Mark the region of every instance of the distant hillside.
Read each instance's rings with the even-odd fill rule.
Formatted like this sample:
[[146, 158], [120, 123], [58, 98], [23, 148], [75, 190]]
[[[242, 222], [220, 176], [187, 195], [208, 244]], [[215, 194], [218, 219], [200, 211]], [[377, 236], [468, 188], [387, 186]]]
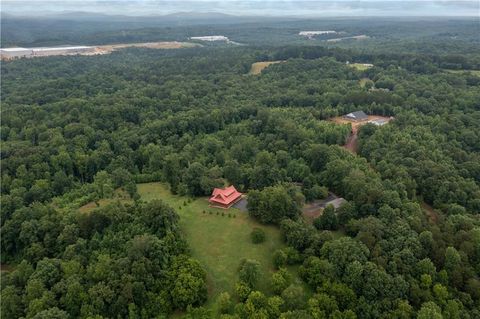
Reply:
[[[40, 17], [18, 16], [2, 12], [1, 27], [2, 47], [19, 46], [57, 45], [66, 43], [91, 44], [104, 44], [105, 42], [102, 38], [106, 33], [125, 32], [125, 31], [152, 28], [190, 27], [197, 25], [226, 25], [244, 23], [250, 23], [258, 20], [258, 17], [244, 17], [212, 12], [197, 13], [189, 12], [181, 12], [160, 16], [138, 16], [108, 15], [96, 13], [80, 12], [67, 12], [59, 14], [51, 14]], [[166, 40], [183, 40], [185, 36], [180, 39], [171, 37], [152, 38], [151, 41]], [[286, 20], [286, 18], [262, 18], [262, 21], [275, 21]], [[170, 33], [161, 31], [157, 34]], [[128, 39], [122, 39], [118, 41], [123, 42]]]

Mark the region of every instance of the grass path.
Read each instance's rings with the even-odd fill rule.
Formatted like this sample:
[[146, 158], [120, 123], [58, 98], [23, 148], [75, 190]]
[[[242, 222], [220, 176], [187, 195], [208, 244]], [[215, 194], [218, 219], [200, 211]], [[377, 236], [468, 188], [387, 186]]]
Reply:
[[[259, 289], [268, 293], [268, 282], [273, 271], [272, 254], [276, 249], [284, 247], [278, 227], [261, 225], [247, 215], [249, 214], [233, 208], [227, 210], [210, 208], [206, 197], [193, 199], [189, 202], [188, 197], [173, 195], [163, 183], [146, 183], [138, 185], [138, 191], [142, 199], [147, 201], [155, 199], [162, 199], [176, 210], [180, 217], [180, 225], [192, 251], [192, 255], [199, 260], [207, 272], [209, 298], [207, 305], [211, 306], [220, 292], [226, 291], [233, 295], [235, 282], [238, 278], [238, 268], [241, 258], [255, 259], [260, 262], [262, 274], [259, 285]], [[250, 233], [254, 227], [262, 228], [266, 233], [266, 242], [258, 245], [252, 244], [250, 238]], [[228, 217], [229, 213], [236, 217]]]

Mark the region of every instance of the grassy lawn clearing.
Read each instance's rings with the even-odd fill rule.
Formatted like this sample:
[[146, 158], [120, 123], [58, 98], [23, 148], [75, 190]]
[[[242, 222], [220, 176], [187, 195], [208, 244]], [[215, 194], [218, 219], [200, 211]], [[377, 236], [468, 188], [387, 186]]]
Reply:
[[127, 203], [132, 202], [131, 198], [130, 197], [127, 192], [126, 192], [122, 189], [117, 189], [114, 193], [112, 198], [104, 198], [100, 199], [96, 202], [90, 202], [82, 206], [78, 209], [81, 213], [89, 213], [96, 208], [101, 207], [107, 206], [109, 204], [119, 201], [123, 203]]
[[[254, 259], [260, 262], [262, 274], [260, 282], [259, 289], [268, 293], [268, 282], [273, 271], [272, 254], [276, 249], [285, 247], [281, 240], [280, 230], [276, 227], [261, 225], [249, 217], [247, 213], [234, 208], [227, 210], [210, 208], [206, 197], [193, 199], [189, 202], [189, 197], [173, 195], [164, 184], [158, 183], [137, 184], [139, 194], [143, 200], [148, 201], [155, 199], [161, 199], [173, 207], [180, 216], [180, 224], [185, 234], [192, 251], [193, 256], [198, 259], [206, 270], [208, 278], [209, 298], [208, 305], [212, 306], [220, 292], [226, 291], [234, 296], [234, 287], [238, 277], [238, 266], [242, 258]], [[254, 226], [261, 228], [266, 232], [266, 242], [256, 245], [251, 242], [250, 234]], [[235, 215], [235, 218], [227, 216], [228, 214]]]

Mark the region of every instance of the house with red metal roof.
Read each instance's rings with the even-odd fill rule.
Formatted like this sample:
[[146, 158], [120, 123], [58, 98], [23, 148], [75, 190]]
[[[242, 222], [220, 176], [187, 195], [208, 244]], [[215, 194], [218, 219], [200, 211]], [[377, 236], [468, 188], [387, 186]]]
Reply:
[[215, 187], [209, 200], [211, 206], [214, 206], [224, 208], [229, 208], [238, 201], [242, 198], [242, 193], [238, 192], [235, 187], [232, 185], [222, 189]]

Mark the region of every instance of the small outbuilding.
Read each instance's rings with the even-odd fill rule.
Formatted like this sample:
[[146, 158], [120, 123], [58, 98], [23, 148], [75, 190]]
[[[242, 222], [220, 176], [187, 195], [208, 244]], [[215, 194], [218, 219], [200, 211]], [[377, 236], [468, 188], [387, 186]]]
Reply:
[[367, 114], [362, 111], [354, 111], [356, 112], [352, 112], [345, 115], [344, 116], [345, 119], [356, 121], [356, 122], [361, 121], [367, 120], [368, 118]]
[[235, 187], [232, 185], [222, 189], [215, 187], [209, 200], [211, 206], [223, 208], [229, 208], [238, 201], [242, 198], [242, 193], [238, 192]]

